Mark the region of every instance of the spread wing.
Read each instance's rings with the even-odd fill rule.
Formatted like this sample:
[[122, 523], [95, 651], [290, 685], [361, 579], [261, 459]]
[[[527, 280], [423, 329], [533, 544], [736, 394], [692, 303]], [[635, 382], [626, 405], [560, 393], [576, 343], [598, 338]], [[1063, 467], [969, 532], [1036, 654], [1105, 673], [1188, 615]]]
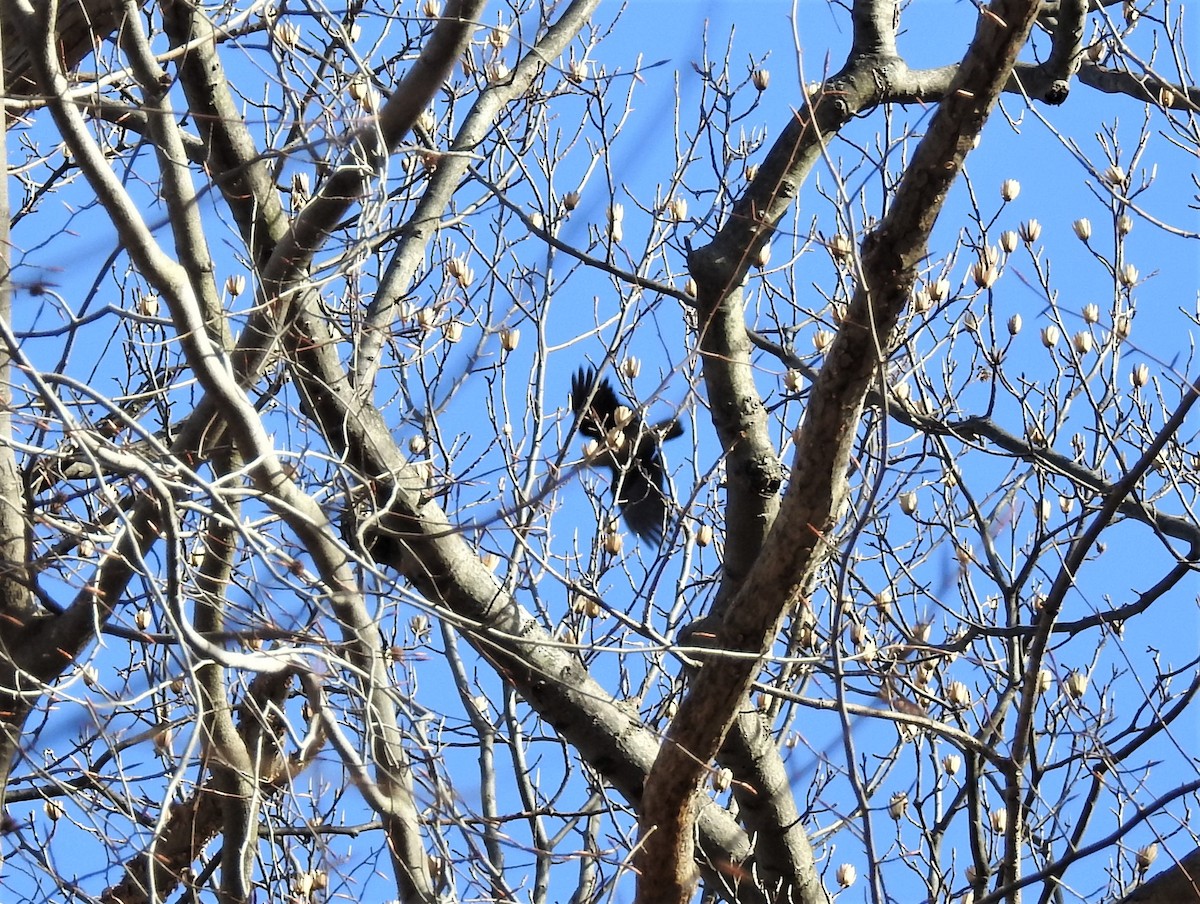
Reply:
[[[625, 426], [626, 441], [621, 454], [610, 452], [599, 460], [612, 474], [614, 498], [629, 529], [639, 538], [655, 545], [661, 542], [668, 511], [668, 500], [664, 491], [664, 472], [659, 446], [661, 441], [655, 433], [646, 430], [640, 418], [636, 417]], [[589, 368], [580, 368], [572, 378], [571, 397], [572, 408], [579, 420], [579, 431], [586, 436], [603, 441], [609, 431], [615, 424], [615, 411], [622, 402], [607, 379], [596, 382], [595, 372]], [[673, 421], [663, 433], [665, 439], [680, 435], [683, 429]]]
[[620, 404], [620, 400], [608, 380], [601, 380], [592, 392], [595, 381], [595, 372], [590, 368], [580, 368], [572, 378], [571, 397], [572, 408], [580, 422], [579, 431], [586, 436], [598, 439], [602, 439], [614, 424], [615, 413]]

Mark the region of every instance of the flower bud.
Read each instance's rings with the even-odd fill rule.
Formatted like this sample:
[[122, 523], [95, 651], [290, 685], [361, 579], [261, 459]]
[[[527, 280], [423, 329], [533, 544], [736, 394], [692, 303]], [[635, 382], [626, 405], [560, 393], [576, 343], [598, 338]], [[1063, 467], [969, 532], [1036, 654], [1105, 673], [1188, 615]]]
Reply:
[[1119, 270], [1119, 281], [1123, 286], [1132, 287], [1137, 283], [1139, 272], [1134, 265], [1127, 263]]
[[1156, 860], [1158, 853], [1158, 845], [1154, 841], [1137, 851], [1135, 860], [1137, 869], [1139, 873], [1145, 873]]
[[765, 91], [769, 84], [770, 78], [770, 72], [766, 69], [755, 69], [752, 73], [751, 80], [755, 88], [759, 91]]
[[944, 756], [941, 762], [943, 769], [947, 775], [953, 776], [958, 772], [961, 766], [962, 760], [960, 755], [951, 753]]
[[1051, 349], [1055, 347], [1060, 339], [1061, 333], [1057, 326], [1052, 324], [1043, 328], [1040, 333], [1042, 343], [1046, 348]]
[[681, 222], [687, 219], [688, 203], [686, 198], [681, 196], [674, 196], [670, 201], [668, 205], [668, 211], [672, 219], [677, 222]]
[[1132, 324], [1132, 317], [1128, 314], [1122, 314], [1114, 318], [1113, 330], [1114, 334], [1118, 339], [1123, 340], [1128, 339], [1131, 332]]
[[1129, 234], [1132, 230], [1134, 223], [1131, 217], [1125, 214], [1123, 214], [1117, 218], [1117, 231], [1119, 235], [1124, 236]]
[[972, 270], [972, 277], [977, 287], [981, 289], [986, 289], [991, 287], [996, 281], [999, 275], [995, 266], [981, 262], [974, 263]]
[[138, 303], [138, 310], [140, 314], [146, 317], [152, 318], [158, 315], [160, 308], [160, 300], [158, 295], [153, 293], [147, 293], [140, 296]]
[[813, 338], [813, 343], [816, 350], [820, 353], [824, 353], [834, 340], [834, 333], [825, 330], [821, 330], [816, 333]]
[[1020, 333], [1022, 326], [1022, 319], [1020, 314], [1014, 314], [1007, 320], [1007, 328], [1010, 336], [1014, 337]]
[[1007, 179], [1002, 183], [1001, 190], [1002, 199], [1007, 202], [1014, 201], [1019, 194], [1021, 187], [1019, 181], [1012, 179]]
[[1072, 342], [1077, 353], [1081, 356], [1088, 354], [1092, 349], [1094, 340], [1092, 334], [1087, 331], [1080, 331], [1074, 335]]
[[581, 194], [578, 190], [573, 190], [568, 192], [564, 195], [562, 200], [563, 206], [567, 211], [572, 211], [577, 207], [581, 200]]
[[623, 546], [623, 535], [618, 531], [611, 530], [604, 533], [603, 540], [603, 547], [607, 553], [614, 555], [618, 555], [622, 552]]
[[272, 33], [272, 39], [278, 46], [285, 50], [290, 50], [295, 48], [299, 44], [301, 35], [299, 27], [294, 23], [290, 21], [282, 21], [277, 24]]
[[696, 544], [701, 547], [706, 547], [711, 544], [713, 536], [713, 530], [712, 526], [706, 523], [701, 525], [698, 529], [696, 535]]
[[904, 791], [898, 791], [891, 795], [888, 808], [889, 814], [893, 819], [898, 821], [903, 817], [908, 805], [908, 794]]
[[771, 252], [771, 246], [770, 242], [765, 242], [758, 250], [754, 257], [753, 264], [760, 269], [765, 269], [770, 260]]
[[1019, 237], [1017, 232], [1012, 230], [1003, 231], [1000, 237], [1000, 245], [1005, 252], [1010, 254], [1016, 250], [1019, 242]]
[[1150, 376], [1149, 367], [1144, 363], [1139, 363], [1132, 370], [1130, 376], [1131, 383], [1135, 389], [1140, 389], [1148, 384]]
[[1076, 670], [1071, 672], [1066, 681], [1065, 685], [1068, 695], [1073, 699], [1077, 700], [1085, 694], [1088, 684], [1088, 678], [1086, 674], [1080, 671]]
[[506, 328], [501, 330], [500, 337], [502, 349], [506, 352], [512, 352], [517, 348], [520, 340], [520, 330], [516, 328]]
[[246, 286], [246, 279], [244, 275], [240, 274], [235, 274], [228, 277], [225, 284], [226, 291], [229, 296], [235, 298], [241, 295]]
[[832, 257], [839, 263], [844, 262], [853, 256], [854, 246], [853, 241], [847, 236], [839, 233], [831, 238], [828, 244], [828, 249]]
[[629, 356], [623, 360], [620, 366], [620, 370], [626, 378], [631, 380], [635, 379], [640, 375], [642, 366], [639, 358], [633, 356]]
[[490, 85], [498, 85], [503, 84], [508, 81], [510, 74], [510, 70], [504, 62], [496, 60], [487, 64], [485, 68], [485, 75], [487, 80]]
[[732, 783], [733, 774], [731, 769], [727, 768], [721, 768], [712, 773], [711, 779], [712, 787], [716, 792], [721, 793], [729, 789]]
[[1111, 187], [1118, 188], [1123, 187], [1127, 181], [1128, 177], [1123, 168], [1114, 164], [1107, 168], [1105, 172], [1102, 176], [1102, 180]]
[[1022, 240], [1027, 244], [1031, 244], [1037, 241], [1040, 236], [1042, 227], [1038, 220], [1034, 219], [1030, 219], [1024, 223], [1019, 228], [1019, 234]]
[[952, 681], [946, 689], [946, 695], [949, 702], [954, 706], [958, 708], [963, 708], [969, 705], [971, 701], [970, 691], [964, 683], [960, 681]]
[[901, 493], [898, 498], [899, 504], [902, 512], [907, 515], [912, 516], [917, 510], [918, 500], [916, 491], [910, 490]]
[[1092, 228], [1090, 222], [1087, 218], [1080, 218], [1073, 222], [1072, 227], [1077, 237], [1082, 241], [1086, 242], [1090, 239], [1092, 232]]
[[471, 267], [468, 265], [466, 255], [454, 257], [446, 261], [445, 268], [448, 275], [458, 283], [460, 287], [465, 288], [469, 287], [474, 279], [474, 273]]
[[855, 867], [849, 863], [845, 863], [840, 865], [836, 872], [836, 879], [840, 887], [847, 888], [853, 885], [857, 877], [857, 873]]
[[1100, 314], [1100, 310], [1098, 305], [1094, 303], [1087, 303], [1082, 310], [1082, 314], [1085, 322], [1090, 325], [1096, 324], [1099, 320]]
[[989, 814], [989, 821], [992, 831], [998, 834], [1003, 834], [1007, 825], [1007, 809], [1002, 807], [992, 810]]

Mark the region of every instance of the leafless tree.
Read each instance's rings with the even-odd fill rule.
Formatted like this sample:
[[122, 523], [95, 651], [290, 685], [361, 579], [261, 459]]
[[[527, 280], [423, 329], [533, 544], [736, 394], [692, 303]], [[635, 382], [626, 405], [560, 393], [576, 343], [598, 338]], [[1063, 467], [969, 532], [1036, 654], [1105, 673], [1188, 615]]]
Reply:
[[[1199, 107], [1179, 0], [956, 3], [929, 12], [888, 0], [810, 6], [850, 40], [840, 67], [803, 44], [804, 22], [781, 16], [747, 61], [713, 30], [688, 68], [655, 65], [651, 37], [596, 0], [327, 5], [126, 0], [4, 0], [0, 24], [6, 104], [0, 324], [0, 783], [4, 900], [163, 901], [694, 901], [1200, 901], [1194, 577], [1200, 554], [1193, 296]], [[779, 14], [748, 3], [739, 17]]]

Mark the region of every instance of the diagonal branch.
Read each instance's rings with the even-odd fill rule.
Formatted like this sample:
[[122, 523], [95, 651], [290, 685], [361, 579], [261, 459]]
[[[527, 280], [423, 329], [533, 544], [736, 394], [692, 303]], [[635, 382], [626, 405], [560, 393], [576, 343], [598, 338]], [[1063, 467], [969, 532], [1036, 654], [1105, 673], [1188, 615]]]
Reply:
[[[1040, 4], [1031, 0], [1013, 0], [982, 9], [976, 33], [951, 90], [938, 109], [901, 182], [889, 213], [865, 242], [860, 281], [845, 322], [820, 373], [797, 444], [790, 493], [752, 571], [724, 615], [717, 648], [761, 657], [769, 648], [786, 614], [810, 581], [847, 490], [847, 467], [867, 390], [890, 343], [897, 320], [909, 298], [916, 271], [945, 198], [1027, 38]], [[641, 870], [637, 901], [664, 904], [690, 901], [695, 883], [693, 861], [694, 806], [709, 762], [718, 752], [759, 665], [753, 658], [713, 656], [705, 662], [677, 713], [645, 789], [638, 863]]]

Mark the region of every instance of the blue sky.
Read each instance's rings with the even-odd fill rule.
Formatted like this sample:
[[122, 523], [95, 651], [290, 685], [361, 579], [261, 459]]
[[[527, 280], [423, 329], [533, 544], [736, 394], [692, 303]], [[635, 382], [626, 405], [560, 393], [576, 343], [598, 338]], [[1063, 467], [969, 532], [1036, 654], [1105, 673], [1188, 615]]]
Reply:
[[[626, 8], [613, 35], [590, 58], [610, 71], [631, 69], [640, 53], [644, 67], [633, 93], [633, 116], [612, 154], [630, 249], [652, 228], [631, 200], [649, 201], [674, 167], [673, 142], [664, 140], [680, 94], [679, 135], [693, 129], [701, 82], [693, 67], [705, 57], [700, 35], [707, 29], [710, 56], [728, 53], [735, 75], [762, 64], [771, 70], [771, 84], [756, 103], [740, 101], [746, 131], [760, 130], [765, 149], [792, 111], [802, 82], [839, 67], [850, 42], [844, 14], [817, 3], [759, 3], [639, 2]], [[985, 222], [996, 218], [990, 238], [1035, 216], [1042, 224], [1064, 327], [1082, 328], [1081, 306], [1095, 300], [1106, 314], [1114, 301], [1111, 281], [1071, 231], [1072, 221], [1086, 215], [1097, 228], [1092, 246], [1111, 254], [1111, 235], [1103, 225], [1107, 193], [1076, 159], [1079, 154], [1103, 170], [1099, 124], [1109, 122], [1129, 153], [1144, 118], [1145, 105], [1078, 87], [1062, 108], [1038, 107], [1045, 124], [1013, 96], [993, 118], [937, 229], [930, 265], [938, 274], [961, 229], [971, 233], [975, 204]], [[1139, 287], [1135, 330], [1117, 373], [1116, 388], [1127, 393], [1129, 367], [1143, 359], [1163, 382], [1168, 403], [1179, 394], [1169, 384], [1193, 376], [1191, 341], [1198, 283], [1193, 242], [1168, 235], [1139, 218], [1128, 241], [1129, 256], [1148, 281]], [[115, 243], [101, 213], [62, 206], [57, 217], [74, 231], [38, 245], [53, 230], [39, 213], [36, 233], [19, 225], [14, 237], [32, 263], [74, 301], [81, 297]], [[815, 307], [821, 291], [834, 292], [835, 271], [821, 247], [802, 245], [815, 216], [816, 231], [831, 236], [848, 213], [861, 228], [863, 213], [879, 213], [879, 193], [872, 168], [864, 166], [847, 181], [866, 188], [865, 207], [842, 208], [828, 196], [834, 179], [826, 168], [815, 173], [800, 193], [799, 214], [782, 225], [800, 237], [793, 274], [801, 307]], [[1003, 334], [1008, 317], [1020, 312], [1026, 325], [1011, 347], [1010, 368], [1032, 380], [1048, 380], [1051, 360], [1037, 332], [1051, 322], [1031, 264], [1018, 253], [991, 295], [973, 300], [970, 310]], [[1079, 615], [1105, 604], [1104, 594], [1123, 602], [1160, 572], [1164, 555], [1145, 529], [1128, 525], [1115, 531], [1100, 564], [1086, 571], [1070, 604]], [[948, 1], [908, 6], [900, 45], [914, 65], [943, 65], [958, 59], [974, 24], [974, 5]], [[686, 364], [681, 315], [667, 303], [629, 346], [647, 362], [636, 388], [648, 399], [663, 381], [658, 411], [685, 398], [686, 381], [677, 370]], [[1195, 655], [1195, 580], [1162, 614], [1129, 626], [1121, 646], [1111, 642], [1098, 661], [1099, 671], [1153, 645], [1178, 662]], [[1195, 163], [1156, 127], [1140, 173], [1157, 163], [1159, 175], [1142, 200], [1163, 218], [1195, 229], [1194, 188], [1186, 179]], [[552, 328], [566, 338], [615, 314], [618, 292], [606, 277], [571, 265], [560, 256], [548, 256], [564, 284], [562, 305], [575, 305]], [[680, 487], [686, 488], [720, 457], [702, 406], [689, 412], [688, 439], [668, 448]], [[910, 620], [936, 613], [929, 599], [942, 598], [951, 609], [959, 601], [952, 544], [947, 536], [931, 557], [932, 588], [912, 588]], [[585, 549], [595, 530], [593, 511], [580, 488], [592, 478], [582, 475], [562, 486], [556, 530], [569, 538], [569, 524]], [[611, 332], [559, 353], [550, 364], [546, 404], [564, 406], [568, 376], [583, 360], [599, 361]], [[562, 237], [579, 241], [604, 218], [610, 199], [598, 178], [590, 182]], [[831, 159], [853, 162], [881, 126], [878, 112], [851, 126], [831, 148]], [[1011, 555], [1016, 560], [1034, 531], [1031, 499], [1023, 498], [1009, 516]], [[437, 655], [423, 649], [422, 684], [413, 690], [422, 705], [438, 706]], [[714, 186], [699, 165], [688, 178], [690, 211], [700, 218]], [[970, 477], [988, 492], [985, 508], [1000, 503], [995, 485], [1007, 464], [987, 459]], [[479, 427], [477, 397], [465, 396], [447, 418], [469, 438]], [[759, 356], [760, 388], [773, 403], [782, 398], [781, 363]], [[1054, 652], [1063, 670], [1091, 659], [1097, 643], [1092, 635]], [[580, 147], [555, 171], [555, 190], [566, 191], [590, 161]], [[885, 750], [895, 733], [891, 727], [865, 722], [856, 735], [865, 751]], [[447, 754], [461, 794], [472, 793], [473, 750]], [[949, 377], [964, 413], [977, 412], [986, 400], [959, 372]], [[709, 548], [671, 578], [711, 576], [717, 568], [716, 551]], [[913, 108], [895, 113], [891, 133], [919, 132], [929, 111]], [[756, 326], [766, 322], [773, 296], [752, 282], [748, 293]], [[918, 473], [923, 508], [929, 515], [942, 473], [929, 468]], [[605, 574], [601, 589], [616, 604], [628, 593], [628, 577], [617, 569]], [[682, 232], [671, 239], [663, 267], [682, 284]], [[823, 750], [838, 726], [814, 716], [806, 741]], [[463, 515], [464, 520], [487, 521], [500, 494], [482, 485], [477, 497], [488, 504]], [[259, 605], [289, 589], [260, 574], [262, 583], [247, 589]], [[838, 839], [834, 862], [864, 863], [849, 832]], [[819, 323], [803, 320], [794, 341], [809, 358]], [[403, 605], [390, 612], [385, 631], [403, 635], [412, 609]], [[20, 309], [24, 327], [49, 325], [48, 307]], [[948, 272], [953, 290], [965, 282], [971, 259], [963, 254]], [[999, 185], [1009, 177], [1021, 181], [1021, 194], [1005, 207]], [[105, 350], [97, 345], [74, 350], [74, 366], [86, 366]], [[1019, 432], [1020, 413], [1010, 402], [997, 413], [999, 421]], [[544, 596], [558, 617], [568, 605], [563, 588], [555, 587]], [[366, 868], [356, 878], [358, 894], [385, 882]], [[331, 860], [361, 848], [342, 838], [330, 842]], [[596, 661], [599, 677], [616, 674], [611, 650]], [[90, 305], [131, 304], [105, 288]], [[336, 765], [315, 770], [311, 781], [337, 780]], [[610, 625], [596, 625], [614, 643], [631, 639]], [[671, 580], [666, 580], [657, 599], [664, 610], [671, 606]], [[508, 538], [500, 531], [483, 542], [503, 553]], [[799, 782], [809, 782], [811, 759], [795, 763]], [[280, 443], [308, 441], [280, 424]], [[831, 811], [844, 803], [836, 782], [829, 795]], [[120, 375], [100, 373], [98, 383], [112, 389]], [[632, 882], [622, 882], [616, 900], [632, 898]], [[888, 889], [902, 897], [907, 890], [898, 878]], [[793, 403], [785, 431], [802, 415]], [[1078, 143], [1074, 149], [1052, 133], [1056, 129]], [[892, 513], [898, 536], [911, 530]], [[222, 266], [235, 267], [231, 253], [222, 250]], [[158, 769], [149, 759], [129, 768]], [[789, 755], [789, 763], [807, 753], [802, 746]], [[482, 669], [481, 686], [497, 685]], [[33, 805], [13, 815], [36, 817]], [[513, 386], [512, 399], [522, 399], [523, 385]], [[685, 445], [697, 442], [694, 462]], [[223, 216], [213, 204], [210, 223]], [[1123, 701], [1088, 701], [1097, 707]], [[70, 847], [46, 846], [53, 855]], [[1173, 782], [1170, 771], [1154, 781]]]

